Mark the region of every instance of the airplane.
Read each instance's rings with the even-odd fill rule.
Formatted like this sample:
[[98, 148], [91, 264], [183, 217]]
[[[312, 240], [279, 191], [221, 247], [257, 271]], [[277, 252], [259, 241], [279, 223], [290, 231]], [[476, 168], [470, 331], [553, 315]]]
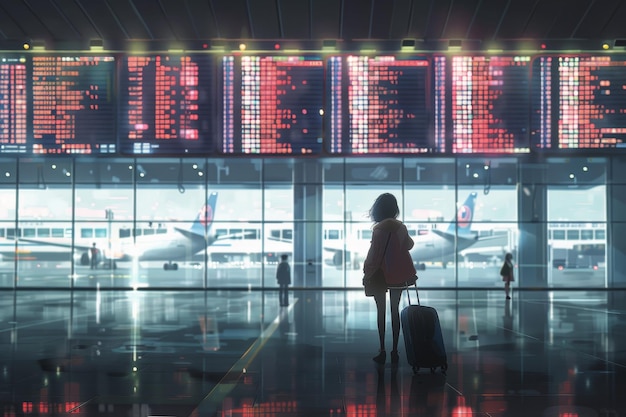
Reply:
[[[458, 210], [456, 216], [456, 221], [452, 220], [446, 230], [431, 229], [426, 233], [413, 236], [414, 246], [410, 252], [417, 270], [425, 270], [426, 266], [423, 261], [442, 261], [445, 268], [446, 262], [453, 261], [457, 252], [461, 252], [478, 242], [478, 235], [471, 230], [477, 193], [472, 192]], [[345, 248], [326, 244], [323, 249], [333, 253], [330, 263], [338, 267], [342, 266], [344, 262], [349, 262], [354, 269], [359, 269], [369, 250], [370, 242], [361, 238], [361, 240], [346, 242]]]
[[[96, 265], [115, 268], [117, 261], [156, 261], [167, 260], [163, 265], [163, 270], [178, 270], [178, 264], [172, 261], [190, 259], [196, 254], [210, 246], [219, 240], [232, 239], [236, 236], [222, 235], [218, 236], [210, 235], [218, 195], [215, 191], [209, 195], [206, 203], [200, 210], [195, 220], [189, 229], [174, 227], [172, 231], [164, 234], [140, 236], [121, 238], [114, 242], [111, 249], [100, 249], [101, 256]], [[90, 265], [91, 257], [90, 252], [91, 244], [76, 244], [72, 245], [68, 243], [48, 241], [38, 239], [18, 238], [19, 242], [29, 243], [75, 249], [82, 252], [77, 259], [81, 265]]]

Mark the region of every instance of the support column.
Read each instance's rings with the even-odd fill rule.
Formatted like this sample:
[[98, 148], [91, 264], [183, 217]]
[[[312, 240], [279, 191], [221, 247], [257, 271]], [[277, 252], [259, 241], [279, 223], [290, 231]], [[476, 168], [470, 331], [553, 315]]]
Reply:
[[548, 251], [547, 244], [548, 240], [547, 223], [547, 187], [544, 179], [545, 175], [542, 168], [542, 164], [536, 165], [528, 163], [520, 164], [520, 171], [518, 177], [520, 181], [518, 189], [519, 237], [518, 253], [514, 255], [517, 266], [517, 286], [521, 288], [548, 287], [548, 269], [552, 266], [548, 266]]
[[607, 260], [608, 288], [626, 288], [626, 184], [622, 178], [626, 178], [626, 160], [614, 158], [611, 162], [607, 185], [607, 205], [608, 209], [607, 218]]
[[318, 160], [308, 160], [304, 159], [294, 164], [294, 236], [293, 285], [301, 287], [319, 287], [322, 283], [322, 220], [323, 166]]

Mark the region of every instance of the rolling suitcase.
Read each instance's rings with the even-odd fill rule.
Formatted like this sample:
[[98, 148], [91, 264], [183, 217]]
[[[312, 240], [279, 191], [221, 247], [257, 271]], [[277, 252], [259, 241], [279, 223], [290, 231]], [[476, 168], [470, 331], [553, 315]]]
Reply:
[[437, 312], [433, 307], [424, 306], [420, 305], [416, 284], [415, 289], [417, 297], [417, 305], [412, 305], [408, 287], [407, 292], [409, 300], [409, 305], [402, 310], [400, 316], [407, 358], [407, 360], [412, 367], [414, 373], [418, 372], [420, 368], [429, 368], [433, 374], [437, 367], [441, 367], [442, 372], [445, 374], [448, 368], [446, 352], [439, 320]]

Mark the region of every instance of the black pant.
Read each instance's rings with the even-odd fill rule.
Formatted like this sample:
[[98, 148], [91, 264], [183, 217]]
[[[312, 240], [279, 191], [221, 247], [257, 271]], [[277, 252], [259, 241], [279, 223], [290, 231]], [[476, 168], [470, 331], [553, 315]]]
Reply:
[[285, 306], [289, 305], [288, 296], [288, 284], [279, 284], [279, 302], [280, 306]]

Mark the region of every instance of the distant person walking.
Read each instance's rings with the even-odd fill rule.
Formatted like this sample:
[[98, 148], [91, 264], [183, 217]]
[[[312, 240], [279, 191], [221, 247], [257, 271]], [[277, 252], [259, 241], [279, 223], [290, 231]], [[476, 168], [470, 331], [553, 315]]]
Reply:
[[512, 260], [514, 256], [510, 253], [505, 254], [505, 259], [500, 271], [500, 274], [504, 283], [504, 287], [507, 301], [511, 299], [510, 294], [510, 286], [511, 282], [514, 282], [514, 266]]
[[283, 254], [281, 257], [281, 261], [278, 265], [276, 272], [276, 276], [277, 282], [279, 286], [279, 300], [280, 306], [289, 306], [288, 295], [288, 287], [291, 283], [291, 269], [289, 264], [287, 260], [289, 255]]
[[[383, 193], [376, 199], [369, 212], [370, 217], [374, 223], [372, 234], [371, 244], [363, 266], [364, 280], [370, 278], [379, 268], [383, 269], [389, 293], [393, 341], [391, 355], [391, 363], [399, 362], [398, 345], [400, 330], [399, 303], [403, 289], [415, 282], [416, 272], [409, 250], [413, 247], [414, 243], [405, 225], [398, 219], [399, 211], [397, 201], [394, 195], [389, 193]], [[377, 324], [379, 339], [379, 354], [372, 358], [377, 363], [384, 364], [386, 360], [385, 339], [386, 315], [386, 295], [387, 289], [383, 289], [373, 295], [377, 309]]]
[[97, 269], [98, 260], [99, 256], [99, 251], [97, 247], [95, 241], [90, 249], [90, 269]]

